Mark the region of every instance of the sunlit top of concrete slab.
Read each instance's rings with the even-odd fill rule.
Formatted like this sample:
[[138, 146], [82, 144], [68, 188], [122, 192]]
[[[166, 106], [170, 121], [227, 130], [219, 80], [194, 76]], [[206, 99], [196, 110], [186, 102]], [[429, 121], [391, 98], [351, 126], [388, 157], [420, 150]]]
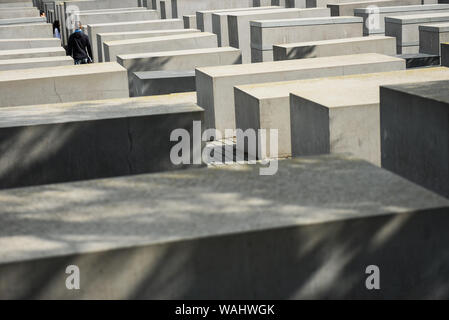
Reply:
[[101, 100], [64, 103], [0, 108], [0, 128], [56, 123], [62, 123], [103, 119], [113, 119], [118, 118], [150, 115], [167, 114], [181, 112], [199, 112], [204, 110], [196, 105], [196, 94], [192, 92], [157, 96], [151, 96], [145, 97]]
[[219, 66], [198, 68], [198, 70], [214, 77], [220, 77], [233, 76], [241, 74], [252, 74], [273, 72], [288, 71], [295, 69], [306, 69], [336, 67], [336, 66], [356, 64], [371, 63], [374, 61], [383, 62], [392, 61], [392, 59], [400, 60], [401, 59], [380, 54], [372, 53], [365, 54], [337, 56], [306, 59], [299, 59], [249, 64], [239, 65]]
[[[362, 218], [400, 213], [415, 213], [432, 209], [449, 210], [449, 201], [440, 197], [393, 174], [351, 157], [323, 156], [280, 161], [278, 174], [271, 176], [259, 176], [259, 166], [242, 165], [190, 170], [66, 184], [60, 184], [0, 191], [0, 263], [107, 250], [247, 232]], [[413, 214], [394, 220], [396, 231]]]
[[303, 80], [239, 86], [237, 88], [256, 98], [260, 99], [284, 97], [292, 93], [330, 108], [351, 106], [356, 105], [363, 105], [378, 104], [380, 99], [379, 94], [379, 86], [383, 85], [440, 80], [444, 80], [449, 79], [449, 68], [442, 67], [375, 73], [367, 74], [342, 76]]
[[122, 66], [115, 62], [111, 62], [109, 63], [93, 64], [79, 65], [52, 67], [29, 69], [6, 71], [0, 72], [0, 82], [7, 82], [9, 81], [24, 80], [42, 78], [49, 78], [56, 77], [71, 76], [83, 74], [104, 73], [108, 72], [127, 71]]
[[395, 39], [395, 37], [392, 37], [380, 35], [373, 35], [371, 36], [355, 37], [336, 39], [323, 40], [315, 41], [300, 42], [294, 43], [280, 44], [276, 45], [277, 47], [288, 48], [292, 48], [300, 46], [308, 46], [317, 45], [332, 44], [343, 43], [354, 42], [373, 41], [381, 39]]
[[409, 15], [393, 16], [385, 17], [385, 21], [387, 22], [399, 24], [414, 24], [423, 22], [424, 23], [429, 23], [436, 22], [444, 20], [444, 18], [449, 17], [449, 13], [445, 12], [447, 13], [433, 13], [415, 14]]
[[129, 54], [119, 55], [118, 58], [123, 60], [137, 58], [163, 57], [166, 56], [179, 56], [193, 54], [211, 53], [216, 52], [236, 52], [241, 50], [231, 47], [218, 47], [216, 48], [193, 49], [185, 50], [168, 51], [156, 52], [141, 53], [133, 54]]

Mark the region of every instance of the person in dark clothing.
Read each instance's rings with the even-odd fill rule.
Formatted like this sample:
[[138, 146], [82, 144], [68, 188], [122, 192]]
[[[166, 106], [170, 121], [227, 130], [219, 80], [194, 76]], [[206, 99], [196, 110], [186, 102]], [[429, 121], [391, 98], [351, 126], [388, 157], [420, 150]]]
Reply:
[[67, 51], [67, 55], [71, 56], [74, 59], [75, 65], [91, 63], [93, 62], [91, 45], [88, 37], [82, 30], [82, 26], [80, 22], [76, 22], [76, 29], [74, 33], [69, 37], [68, 42]]

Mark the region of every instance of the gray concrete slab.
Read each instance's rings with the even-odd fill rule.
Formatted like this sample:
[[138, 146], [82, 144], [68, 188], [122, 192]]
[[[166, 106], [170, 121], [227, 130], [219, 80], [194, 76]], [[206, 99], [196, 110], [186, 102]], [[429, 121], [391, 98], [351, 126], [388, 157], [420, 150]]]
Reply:
[[196, 29], [198, 28], [197, 25], [196, 15], [185, 15], [183, 16], [184, 28], [187, 29]]
[[444, 66], [449, 67], [449, 43], [442, 43], [441, 46], [441, 65]]
[[53, 38], [52, 24], [42, 23], [43, 24], [37, 23], [39, 24], [26, 24], [12, 25], [0, 26], [0, 40], [7, 39], [13, 39], [34, 38]]
[[38, 38], [28, 39], [0, 39], [0, 51], [6, 51], [24, 49], [46, 48], [50, 47], [55, 48], [61, 48], [61, 43], [59, 39], [53, 38]]
[[169, 71], [142, 71], [133, 73], [131, 81], [130, 97], [150, 96], [167, 94], [185, 92], [192, 92], [196, 91], [195, 78], [195, 70], [183, 70]]
[[12, 26], [16, 25], [31, 24], [40, 24], [45, 23], [47, 22], [46, 18], [36, 17], [23, 17], [19, 18], [16, 18], [0, 19], [0, 26], [7, 26], [11, 25]]
[[265, 7], [254, 7], [238, 8], [218, 9], [198, 11], [197, 10], [196, 15], [197, 27], [203, 32], [213, 32], [212, 15], [218, 13], [227, 13], [245, 11], [254, 11], [271, 9], [282, 8], [279, 6], [269, 6]]
[[398, 53], [403, 54], [409, 54], [419, 53], [419, 26], [425, 24], [444, 23], [449, 21], [449, 13], [431, 13], [427, 14], [419, 14], [399, 16], [389, 16], [385, 18], [385, 35], [396, 37], [397, 41]]
[[378, 36], [372, 36], [368, 37], [357, 37], [338, 39], [315, 41], [273, 45], [273, 61], [321, 57], [350, 54], [369, 53], [376, 53], [390, 55], [396, 55], [396, 40], [394, 37]]
[[230, 46], [241, 49], [242, 51], [242, 55], [243, 63], [251, 63], [251, 57], [250, 21], [265, 19], [280, 19], [299, 18], [315, 16], [329, 16], [329, 9], [321, 8], [303, 9], [289, 8], [287, 9], [281, 9], [263, 10], [255, 12], [250, 11], [236, 12], [228, 15], [228, 30]]
[[[223, 1], [209, 0], [173, 0], [169, 1], [166, 1], [167, 7], [167, 18], [178, 18], [187, 15], [194, 14], [198, 11], [210, 10], [223, 9], [227, 9], [251, 7], [253, 6], [253, 0], [227, 0]], [[264, 5], [263, 3], [260, 5]]]
[[113, 23], [91, 24], [87, 26], [88, 35], [91, 40], [92, 46], [93, 51], [98, 51], [97, 42], [91, 39], [97, 39], [97, 34], [100, 33], [123, 32], [138, 31], [165, 30], [172, 29], [183, 29], [183, 21], [179, 19], [172, 19], [170, 20], [160, 20], [138, 21], [133, 21]]
[[217, 47], [217, 38], [215, 34], [209, 33], [190, 33], [185, 34], [157, 37], [111, 41], [104, 43], [104, 61], [116, 61], [118, 55], [129, 54], [154, 52], [182, 50], [189, 49], [210, 48]]
[[[302, 84], [292, 91], [290, 98], [292, 153], [295, 156], [299, 155], [349, 152], [374, 164], [381, 166], [381, 151], [380, 142], [381, 138], [380, 123], [380, 105], [379, 87], [383, 85], [405, 84], [417, 82], [424, 83], [430, 81], [449, 80], [449, 69], [442, 67], [437, 68], [427, 68], [371, 74], [346, 76], [334, 79], [330, 78], [323, 79], [319, 82], [314, 80]], [[323, 96], [323, 87], [327, 89]]]
[[39, 17], [39, 11], [37, 8], [31, 7], [18, 7], [16, 8], [0, 8], [0, 19], [20, 18], [23, 17]]
[[66, 51], [62, 47], [58, 47], [54, 47], [38, 48], [27, 49], [5, 50], [0, 50], [0, 60], [13, 59], [36, 58], [41, 57], [45, 57], [66, 56]]
[[0, 71], [5, 71], [9, 70], [22, 69], [41, 68], [50, 67], [64, 66], [73, 65], [74, 63], [73, 58], [66, 56], [57, 56], [53, 57], [46, 57], [24, 58], [16, 59], [0, 60]]
[[444, 23], [425, 25], [419, 26], [419, 52], [434, 55], [441, 56], [441, 44], [449, 41], [449, 22]]
[[121, 32], [105, 33], [97, 33], [97, 45], [98, 49], [96, 61], [103, 62], [104, 50], [103, 42], [106, 42], [118, 40], [123, 40], [144, 38], [155, 37], [159, 37], [169, 35], [174, 35], [190, 33], [197, 33], [201, 32], [197, 29], [173, 29], [169, 30], [160, 30], [138, 31]]
[[51, 103], [59, 103], [88, 100], [108, 99], [129, 97], [128, 85], [126, 69], [115, 63], [103, 63], [99, 64], [78, 65], [42, 68], [35, 69], [17, 70], [0, 72], [0, 94], [2, 98], [0, 102], [0, 107], [16, 106]]
[[[278, 155], [282, 157], [288, 157], [292, 156], [292, 140], [301, 138], [302, 137], [293, 136], [291, 126], [295, 126], [291, 119], [290, 102], [290, 93], [301, 87], [306, 80], [288, 81], [272, 82], [244, 85], [234, 87], [234, 92], [236, 127], [243, 130], [251, 129], [256, 131], [260, 129], [269, 130], [278, 130]], [[395, 58], [391, 60], [389, 58], [384, 62], [365, 64], [346, 66], [345, 71], [341, 75], [356, 74], [367, 74], [375, 72], [405, 70], [405, 62]], [[265, 145], [261, 142], [261, 148], [258, 148], [257, 155], [260, 160], [265, 155], [268, 157], [276, 157], [276, 154], [272, 154], [269, 145]], [[323, 79], [323, 92], [327, 90], [325, 81]], [[319, 77], [324, 77], [322, 73]]]
[[273, 61], [273, 46], [279, 44], [323, 40], [357, 37], [362, 37], [362, 18], [358, 17], [318, 17], [314, 18], [289, 19], [279, 20], [263, 20], [250, 22], [251, 32], [251, 62], [256, 62]]
[[141, 71], [159, 71], [194, 70], [198, 67], [241, 64], [241, 50], [230, 47], [223, 47], [221, 48], [214, 48], [198, 49], [158, 52], [141, 54], [119, 55], [117, 58], [118, 63], [127, 69], [130, 88], [130, 93], [133, 89], [132, 82], [133, 73]]
[[384, 86], [380, 87], [380, 120], [382, 136], [381, 142], [382, 154], [382, 167], [443, 196], [449, 198], [449, 135], [449, 81], [434, 82]]
[[370, 6], [381, 7], [400, 6], [415, 5], [419, 5], [423, 4], [421, 0], [371, 0], [369, 1], [363, 1], [345, 2], [334, 4], [336, 3], [328, 3], [327, 6], [331, 11], [331, 16], [350, 16], [354, 15], [354, 10], [360, 8], [366, 8]]
[[226, 129], [232, 130], [236, 128], [236, 120], [234, 98], [234, 87], [238, 85], [316, 78], [327, 76], [336, 76], [354, 72], [373, 71], [373, 67], [379, 67], [384, 63], [403, 68], [405, 63], [402, 59], [376, 54], [362, 54], [333, 57], [328, 57], [309, 59], [303, 59], [269, 62], [256, 64], [210, 67], [196, 68], [198, 105], [205, 109], [205, 127], [219, 129], [224, 136]]
[[[200, 169], [0, 191], [0, 199], [3, 204], [0, 210], [0, 267], [1, 289], [5, 299], [296, 299], [327, 299], [418, 298], [447, 298], [445, 282], [448, 264], [448, 201], [391, 173], [351, 157], [321, 156], [280, 161], [278, 174], [267, 177], [258, 176], [260, 166], [237, 166]], [[365, 290], [366, 268], [374, 262], [381, 268], [381, 292]], [[81, 290], [66, 290], [66, 269], [68, 265], [77, 265], [81, 271]]]
[[385, 7], [371, 8], [364, 8], [354, 9], [354, 15], [357, 16], [362, 17], [364, 21], [363, 25], [364, 29], [363, 31], [364, 35], [381, 35], [385, 34], [385, 16], [395, 16], [415, 14], [444, 12], [449, 10], [449, 4], [424, 4], [422, 5], [409, 5]]
[[218, 42], [219, 46], [225, 47], [230, 45], [229, 39], [228, 26], [228, 15], [234, 13], [232, 12], [252, 11], [267, 10], [279, 8], [276, 6], [266, 6], [264, 7], [254, 7], [248, 10], [247, 8], [239, 9], [235, 9], [232, 11], [228, 11], [218, 12], [212, 13], [212, 32], [217, 34]]
[[201, 121], [203, 110], [194, 103], [195, 95], [192, 93], [185, 95], [162, 96], [136, 99], [117, 99], [25, 106], [1, 109], [2, 119], [0, 126], [0, 147], [1, 151], [0, 164], [2, 174], [1, 189], [7, 188], [117, 176], [129, 175], [186, 168], [188, 165], [174, 165], [170, 159], [170, 150], [177, 143], [170, 141], [171, 132], [176, 129], [184, 129], [191, 133], [194, 121]]

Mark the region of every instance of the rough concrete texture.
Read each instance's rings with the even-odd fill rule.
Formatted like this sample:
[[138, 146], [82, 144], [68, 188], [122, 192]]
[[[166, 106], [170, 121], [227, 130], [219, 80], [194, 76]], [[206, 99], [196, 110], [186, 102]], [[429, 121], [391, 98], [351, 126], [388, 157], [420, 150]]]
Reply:
[[404, 60], [396, 58], [377, 54], [362, 54], [358, 55], [352, 55], [306, 59], [291, 60], [242, 65], [209, 67], [200, 68], [196, 69], [198, 105], [205, 109], [205, 127], [219, 129], [224, 136], [226, 128], [231, 130], [236, 128], [235, 117], [234, 86], [248, 84], [305, 79], [342, 75], [354, 72], [359, 73], [365, 70], [373, 72], [373, 67], [379, 68], [383, 63], [388, 68], [404, 68]]
[[196, 91], [195, 80], [195, 70], [187, 70], [185, 71], [177, 70], [175, 71], [150, 71], [134, 72], [130, 81], [131, 82], [130, 89], [130, 96], [134, 97], [145, 96], [159, 95], [186, 92], [192, 92]]
[[449, 12], [445, 13], [420, 14], [399, 16], [390, 16], [385, 18], [385, 35], [396, 37], [398, 50], [398, 54], [410, 54], [419, 53], [419, 25], [428, 24], [449, 22]]
[[449, 22], [445, 23], [433, 24], [419, 26], [419, 52], [434, 55], [441, 56], [441, 43], [449, 42]]
[[0, 40], [9, 39], [13, 39], [36, 38], [52, 38], [53, 36], [52, 25], [45, 23], [39, 23], [35, 24], [28, 24], [12, 25], [0, 26]]
[[126, 69], [115, 63], [103, 63], [101, 64], [93, 64], [74, 66], [67, 66], [8, 71], [0, 72], [0, 107], [53, 103], [59, 103], [76, 101], [121, 98], [129, 97], [128, 83]]
[[61, 47], [54, 46], [56, 47], [33, 48], [31, 49], [26, 49], [4, 50], [0, 50], [0, 60], [13, 59], [17, 59], [34, 58], [43, 57], [66, 56], [66, 51]]
[[23, 17], [21, 18], [20, 18], [0, 19], [0, 26], [10, 26], [26, 24], [39, 24], [46, 23], [46, 18], [36, 17]]
[[234, 12], [249, 11], [254, 11], [275, 9], [279, 7], [273, 6], [266, 6], [264, 7], [256, 7], [249, 9], [245, 8], [241, 9], [235, 9], [231, 11], [225, 11], [212, 13], [212, 32], [217, 34], [218, 42], [219, 46], [230, 46], [229, 40], [228, 25], [228, 15], [232, 15]]
[[48, 57], [26, 58], [16, 59], [0, 60], [0, 71], [5, 71], [9, 70], [22, 69], [39, 68], [52, 67], [73, 65], [74, 63], [73, 58], [66, 56], [57, 56], [55, 57]]
[[[379, 87], [383, 85], [402, 84], [418, 82], [422, 83], [430, 81], [449, 80], [449, 68], [439, 67], [363, 75], [346, 76], [338, 78], [331, 78], [321, 79], [321, 83], [315, 80], [299, 85], [297, 89], [291, 91], [290, 102], [290, 107], [292, 146], [292, 152], [293, 156], [304, 155], [349, 152], [374, 164], [381, 166], [381, 152], [380, 141], [381, 140], [379, 102], [380, 104]], [[322, 87], [327, 88], [324, 96]]]
[[350, 54], [369, 53], [376, 53], [388, 55], [396, 55], [396, 39], [392, 37], [380, 36], [371, 36], [369, 37], [357, 37], [338, 39], [315, 41], [294, 43], [273, 45], [273, 55], [274, 61], [296, 59], [311, 58], [333, 56]]
[[195, 95], [191, 93], [185, 95], [163, 96], [134, 99], [130, 98], [45, 105], [38, 105], [0, 109], [1, 118], [0, 125], [0, 171], [1, 177], [0, 188], [5, 188], [107, 177], [180, 169], [187, 166], [173, 164], [170, 159], [170, 150], [177, 143], [169, 141], [171, 132], [176, 129], [185, 129], [192, 135], [193, 120], [201, 121], [203, 110], [194, 103]]
[[251, 63], [251, 55], [250, 22], [254, 20], [271, 19], [278, 19], [301, 18], [315, 16], [329, 16], [329, 11], [325, 8], [299, 9], [292, 8], [280, 9], [264, 10], [255, 12], [250, 11], [236, 12], [228, 15], [228, 26], [229, 42], [230, 46], [241, 49], [242, 53], [243, 63]]
[[363, 35], [381, 35], [385, 34], [385, 16], [395, 16], [415, 14], [444, 12], [449, 11], [449, 4], [424, 4], [422, 5], [391, 6], [385, 7], [371, 8], [364, 8], [354, 9], [354, 15], [363, 18]]
[[315, 18], [290, 19], [250, 21], [251, 31], [251, 62], [273, 61], [273, 45], [300, 42], [356, 37], [362, 37], [362, 19], [358, 17], [317, 17]]
[[161, 30], [139, 31], [120, 32], [106, 33], [97, 33], [97, 45], [98, 51], [94, 57], [96, 61], [103, 62], [104, 52], [104, 47], [103, 43], [106, 42], [120, 40], [136, 39], [141, 38], [158, 37], [162, 36], [182, 34], [189, 33], [197, 33], [201, 31], [194, 29], [172, 29], [170, 30]]
[[203, 32], [205, 33], [193, 33], [156, 37], [111, 41], [104, 43], [104, 61], [116, 61], [118, 55], [166, 51], [170, 51], [190, 49], [210, 48], [217, 47], [217, 38], [215, 34]]
[[[273, 176], [259, 176], [259, 166], [229, 166], [164, 173], [0, 191], [0, 199], [3, 204], [0, 210], [0, 289], [4, 299], [269, 299], [448, 298], [447, 278], [448, 274], [448, 201], [387, 171], [350, 157], [322, 156], [279, 161], [279, 172]], [[367, 291], [365, 270], [374, 260], [382, 271], [382, 290]], [[81, 271], [81, 290], [67, 290], [65, 268], [69, 265], [77, 265]], [[40, 279], [45, 279], [46, 286], [41, 286]]]
[[449, 81], [396, 85], [381, 87], [380, 92], [380, 119], [381, 129], [382, 167], [444, 196], [449, 199]]
[[97, 39], [97, 34], [100, 33], [139, 31], [161, 30], [174, 29], [183, 29], [183, 21], [179, 19], [171, 19], [169, 20], [160, 20], [138, 21], [133, 21], [112, 23], [92, 24], [88, 25], [87, 28], [89, 39], [91, 39], [92, 48], [93, 51], [98, 51], [97, 45], [98, 46], [97, 42], [92, 40], [93, 39]]
[[423, 0], [372, 0], [370, 1], [345, 2], [335, 4], [333, 3], [326, 4], [328, 8], [330, 8], [332, 16], [350, 16], [354, 15], [354, 10], [360, 8], [366, 8], [370, 6], [382, 7], [393, 6], [421, 5]]
[[223, 65], [241, 64], [241, 50], [230, 47], [224, 47], [222, 48], [214, 48], [198, 49], [158, 52], [141, 54], [119, 55], [117, 58], [118, 63], [127, 69], [130, 88], [130, 92], [133, 90], [132, 85], [133, 72], [146, 71], [160, 71], [193, 70], [198, 67], [214, 66]]

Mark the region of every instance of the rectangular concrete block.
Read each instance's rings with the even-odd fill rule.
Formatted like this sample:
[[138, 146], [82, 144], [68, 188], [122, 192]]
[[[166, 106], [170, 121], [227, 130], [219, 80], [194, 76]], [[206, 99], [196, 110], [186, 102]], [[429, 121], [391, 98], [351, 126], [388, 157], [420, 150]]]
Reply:
[[119, 55], [117, 58], [118, 63], [127, 69], [130, 88], [130, 93], [132, 90], [132, 78], [134, 72], [147, 71], [165, 71], [188, 70], [192, 71], [198, 67], [225, 65], [241, 64], [241, 50], [230, 47], [224, 47], [222, 48], [214, 48], [198, 49], [158, 52], [141, 54]]
[[196, 91], [195, 80], [195, 70], [188, 70], [184, 71], [179, 70], [175, 71], [145, 71], [132, 73], [130, 97], [149, 96], [168, 94], [184, 92], [192, 92]]
[[168, 10], [171, 15], [171, 17], [176, 18], [181, 17], [185, 15], [189, 15], [194, 14], [198, 11], [212, 10], [225, 9], [242, 8], [256, 6], [257, 4], [253, 5], [254, 1], [252, 0], [223, 0], [219, 1], [215, 0], [167, 0], [168, 4]]
[[273, 45], [273, 55], [274, 61], [296, 59], [311, 58], [342, 55], [350, 54], [369, 53], [376, 53], [388, 55], [396, 55], [396, 40], [394, 37], [378, 36], [372, 36], [368, 37], [357, 37], [338, 39], [315, 41], [294, 43], [277, 45]]
[[0, 60], [0, 71], [5, 71], [9, 70], [22, 69], [41, 68], [50, 67], [64, 66], [73, 65], [74, 63], [73, 58], [66, 56], [58, 56], [54, 57], [48, 57], [26, 58], [16, 59]]
[[[379, 87], [383, 85], [405, 84], [417, 82], [424, 83], [430, 81], [449, 80], [449, 69], [442, 67], [437, 68], [427, 68], [366, 75], [357, 75], [323, 79], [319, 82], [314, 80], [298, 85], [298, 89], [292, 91], [290, 98], [292, 149], [293, 156], [312, 154], [339, 153], [350, 153], [379, 166], [381, 165], [381, 139], [379, 102], [380, 104]], [[323, 96], [323, 88], [327, 89]]]
[[126, 69], [115, 63], [104, 63], [100, 64], [77, 65], [21, 70], [17, 70], [0, 72], [0, 107], [16, 106], [38, 104], [59, 103], [88, 100], [108, 99], [129, 97], [128, 85]]
[[80, 11], [93, 10], [107, 9], [122, 8], [139, 7], [139, 0], [100, 0], [90, 1], [81, 0], [77, 1], [64, 1], [65, 8], [64, 12], [67, 12], [68, 6], [76, 6]]
[[170, 150], [177, 142], [170, 141], [171, 132], [176, 129], [184, 129], [191, 133], [194, 120], [201, 121], [203, 112], [193, 101], [194, 93], [182, 97], [160, 96], [152, 98], [118, 99], [30, 106], [1, 109], [0, 138], [0, 166], [2, 174], [0, 188], [11, 188], [15, 187], [128, 175], [179, 169], [187, 166], [173, 164], [170, 159]]
[[441, 56], [441, 44], [449, 41], [449, 22], [445, 23], [424, 25], [419, 25], [419, 52], [429, 54]]
[[441, 65], [444, 66], [449, 67], [449, 43], [442, 43], [441, 46]]
[[53, 36], [52, 25], [45, 23], [40, 23], [36, 24], [28, 24], [12, 25], [0, 26], [0, 40], [9, 39], [13, 39], [36, 38], [52, 38]]
[[251, 7], [234, 9], [236, 8], [226, 9], [219, 9], [199, 11], [196, 12], [196, 19], [198, 28], [203, 32], [213, 32], [212, 15], [218, 13], [227, 13], [245, 11], [254, 11], [270, 9], [280, 8], [282, 7], [271, 6], [267, 7], [261, 7], [255, 8]]
[[449, 81], [434, 82], [384, 86], [380, 87], [380, 112], [382, 160], [382, 167], [426, 188], [438, 193], [443, 196], [449, 198]]
[[158, 37], [169, 35], [175, 35], [189, 33], [196, 33], [201, 31], [195, 29], [171, 29], [167, 30], [159, 30], [137, 31], [120, 32], [106, 33], [97, 33], [97, 45], [98, 49], [97, 56], [95, 61], [103, 62], [104, 52], [104, 42], [119, 40], [137, 39], [141, 38]]
[[341, 3], [328, 3], [327, 6], [331, 11], [331, 16], [354, 16], [354, 10], [360, 8], [366, 8], [370, 6], [381, 7], [399, 6], [416, 5], [421, 5], [423, 0], [372, 0], [370, 1], [359, 1], [349, 2], [345, 1]]
[[422, 5], [411, 5], [380, 7], [374, 9], [372, 8], [358, 8], [354, 9], [354, 15], [363, 18], [364, 23], [363, 26], [363, 35], [381, 35], [385, 34], [385, 16], [397, 16], [414, 14], [433, 13], [444, 12], [449, 11], [449, 4], [424, 4]]
[[395, 16], [389, 16], [385, 18], [385, 35], [396, 37], [397, 40], [398, 54], [410, 54], [419, 53], [419, 26], [425, 24], [444, 23], [449, 21], [449, 12], [447, 13], [417, 14], [413, 15]]
[[184, 27], [186, 29], [196, 29], [198, 28], [197, 23], [196, 15], [185, 15], [184, 17], [183, 15]]
[[323, 40], [357, 37], [362, 37], [362, 19], [358, 17], [318, 17], [316, 18], [288, 19], [282, 20], [269, 20], [253, 21], [250, 23], [251, 27], [251, 62], [273, 61], [273, 46], [279, 44]]
[[329, 16], [329, 12], [328, 9], [323, 8], [303, 9], [289, 8], [287, 9], [277, 9], [265, 10], [254, 12], [249, 11], [237, 12], [228, 15], [228, 30], [230, 46], [241, 49], [242, 53], [243, 63], [251, 63], [251, 53], [250, 22], [254, 20], [269, 19], [284, 19], [308, 17], [316, 15], [321, 16]]
[[97, 39], [97, 34], [100, 33], [123, 32], [140, 31], [151, 31], [160, 30], [179, 29], [183, 29], [183, 21], [180, 19], [171, 19], [169, 20], [160, 20], [138, 21], [122, 22], [114, 23], [92, 24], [87, 26], [88, 34], [89, 38], [91, 41], [93, 51], [98, 50], [97, 45], [98, 47], [97, 41], [92, 41]]
[[4, 50], [0, 50], [0, 60], [15, 59], [35, 58], [42, 57], [47, 57], [66, 56], [66, 51], [61, 47], [50, 47], [46, 48], [28, 49]]
[[[246, 131], [248, 129], [257, 130], [261, 129], [268, 130], [278, 130], [278, 155], [281, 157], [290, 157], [292, 154], [292, 139], [297, 138], [292, 136], [290, 112], [290, 103], [289, 94], [304, 84], [304, 80], [272, 82], [257, 84], [243, 85], [234, 87], [236, 122], [236, 128]], [[341, 75], [371, 73], [376, 72], [400, 70], [405, 70], [405, 63], [402, 59], [394, 58], [394, 57], [375, 60], [356, 63], [358, 56], [353, 56], [353, 62], [346, 65]], [[262, 154], [268, 157], [276, 157], [271, 152], [268, 144], [261, 143], [257, 151], [258, 158], [263, 158]], [[337, 76], [336, 72], [331, 76]], [[260, 140], [259, 135], [256, 139]]]
[[217, 38], [215, 34], [207, 33], [187, 33], [189, 34], [184, 34], [168, 36], [134, 39], [126, 40], [121, 40], [105, 42], [104, 45], [105, 61], [116, 61], [117, 55], [143, 53], [165, 51], [171, 51], [188, 49], [207, 48], [217, 47]]
[[5, 51], [27, 49], [49, 48], [50, 47], [55, 49], [57, 48], [61, 48], [61, 43], [59, 39], [53, 38], [35, 38], [29, 39], [23, 38], [25, 39], [0, 39], [0, 51]]
[[216, 11], [211, 15], [212, 25], [212, 32], [217, 34], [218, 42], [219, 46], [225, 47], [230, 45], [229, 41], [228, 24], [228, 15], [235, 13], [233, 12], [251, 11], [256, 12], [260, 10], [269, 10], [279, 8], [278, 6], [266, 6], [262, 7], [255, 7], [248, 9], [249, 8], [235, 9], [231, 11], [222, 11], [220, 12]]
[[364, 66], [368, 66], [366, 70], [373, 71], [372, 66], [388, 62], [401, 68], [405, 68], [405, 62], [401, 59], [377, 54], [346, 55], [344, 56], [280, 61], [255, 64], [200, 68], [196, 69], [198, 105], [205, 109], [205, 124], [207, 128], [216, 128], [224, 135], [226, 129], [236, 129], [236, 119], [234, 99], [234, 87], [240, 85], [315, 78], [342, 75], [355, 70], [362, 72]]
[[[0, 199], [5, 205], [0, 208], [0, 265], [1, 291], [5, 299], [222, 299], [369, 299], [375, 297], [389, 299], [448, 298], [447, 290], [436, 290], [448, 277], [448, 201], [441, 197], [398, 176], [352, 157], [320, 156], [280, 161], [278, 174], [267, 177], [259, 177], [260, 166], [237, 166], [200, 169], [6, 190], [0, 191]], [[381, 268], [381, 278], [386, 288], [383, 294], [367, 290], [365, 269], [375, 261]], [[67, 266], [75, 263], [82, 271], [81, 290], [66, 290]], [[52, 270], [53, 280], [41, 288], [48, 276], [48, 270]], [[326, 271], [323, 277], [315, 276], [324, 266]]]

